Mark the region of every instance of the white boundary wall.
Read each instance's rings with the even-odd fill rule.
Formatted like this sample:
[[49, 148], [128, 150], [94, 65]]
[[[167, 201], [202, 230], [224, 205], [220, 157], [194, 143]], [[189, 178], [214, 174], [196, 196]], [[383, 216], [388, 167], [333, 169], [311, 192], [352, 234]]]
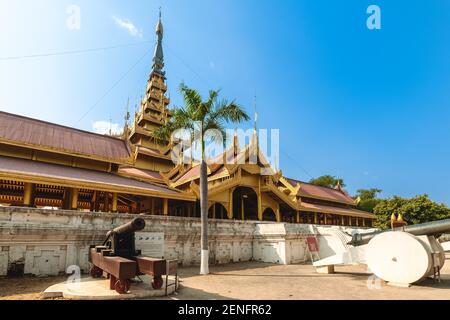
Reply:
[[[14, 268], [23, 268], [23, 273], [38, 276], [50, 276], [64, 273], [69, 266], [78, 265], [84, 273], [89, 270], [88, 257], [89, 245], [100, 244], [104, 239], [106, 232], [137, 217], [132, 215], [78, 212], [74, 211], [59, 211], [11, 207], [0, 207], [0, 276], [7, 275], [8, 271]], [[314, 227], [310, 225], [268, 223], [215, 220], [210, 220], [209, 238], [210, 242], [210, 264], [219, 264], [250, 261], [250, 260], [283, 264], [303, 263], [305, 259], [306, 237], [314, 231]], [[166, 259], [177, 259], [185, 266], [200, 264], [200, 220], [196, 218], [187, 218], [152, 216], [139, 216], [146, 220], [145, 232], [164, 233], [164, 253]]]

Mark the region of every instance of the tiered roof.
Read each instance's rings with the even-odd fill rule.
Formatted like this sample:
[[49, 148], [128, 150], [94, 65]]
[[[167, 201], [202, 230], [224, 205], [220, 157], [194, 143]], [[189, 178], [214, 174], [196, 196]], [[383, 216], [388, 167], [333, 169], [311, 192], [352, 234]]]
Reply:
[[0, 156], [0, 179], [9, 180], [19, 179], [23, 181], [34, 183], [42, 183], [55, 184], [66, 187], [114, 192], [161, 197], [165, 197], [171, 199], [177, 199], [192, 200], [193, 197], [174, 189], [151, 183], [148, 183], [124, 177], [111, 173], [72, 167], [30, 160]]
[[115, 163], [130, 163], [132, 154], [129, 146], [126, 141], [116, 138], [64, 126], [8, 113], [4, 112], [0, 112], [0, 142], [7, 144], [26, 147], [58, 153], [72, 155]]

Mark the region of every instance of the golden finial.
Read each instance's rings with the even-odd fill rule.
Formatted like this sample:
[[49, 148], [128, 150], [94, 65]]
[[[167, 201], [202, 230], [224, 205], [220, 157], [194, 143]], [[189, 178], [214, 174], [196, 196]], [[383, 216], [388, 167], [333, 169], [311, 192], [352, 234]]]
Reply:
[[162, 9], [163, 8], [159, 7], [159, 18], [156, 29], [156, 33], [159, 34], [163, 35], [163, 31], [162, 18]]

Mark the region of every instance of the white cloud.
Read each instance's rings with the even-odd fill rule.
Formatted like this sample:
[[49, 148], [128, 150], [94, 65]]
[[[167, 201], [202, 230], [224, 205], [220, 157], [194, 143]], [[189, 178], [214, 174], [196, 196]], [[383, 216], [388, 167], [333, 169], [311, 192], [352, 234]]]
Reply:
[[123, 128], [118, 124], [111, 123], [107, 121], [97, 121], [93, 123], [93, 129], [95, 133], [101, 134], [105, 135], [110, 133], [110, 130], [113, 135], [118, 135], [122, 134], [123, 130]]
[[119, 26], [119, 27], [127, 30], [131, 36], [136, 37], [142, 38], [143, 36], [142, 32], [130, 21], [128, 20], [124, 20], [120, 18], [114, 16], [112, 17], [117, 26]]

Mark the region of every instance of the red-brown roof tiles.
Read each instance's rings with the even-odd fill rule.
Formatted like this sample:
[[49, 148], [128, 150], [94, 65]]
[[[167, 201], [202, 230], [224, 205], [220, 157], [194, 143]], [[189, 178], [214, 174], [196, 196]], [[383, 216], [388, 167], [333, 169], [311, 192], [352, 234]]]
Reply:
[[126, 142], [120, 139], [93, 133], [59, 125], [25, 117], [4, 112], [0, 112], [0, 141], [17, 145], [42, 149], [42, 148], [59, 153], [65, 153], [87, 157], [91, 157], [116, 163], [123, 163], [130, 157], [131, 152]]
[[300, 196], [311, 198], [317, 198], [325, 200], [334, 201], [350, 204], [355, 204], [355, 200], [345, 193], [336, 189], [319, 186], [299, 181], [292, 179], [287, 179], [294, 187], [298, 182], [301, 186], [300, 191]]
[[45, 180], [52, 179], [57, 179], [62, 182], [63, 181], [70, 182], [74, 187], [78, 184], [91, 184], [100, 185], [107, 188], [112, 187], [117, 187], [129, 190], [130, 193], [143, 192], [144, 195], [147, 192], [157, 192], [163, 195], [175, 196], [180, 194], [178, 191], [154, 184], [139, 181], [129, 178], [123, 177], [110, 173], [90, 170], [86, 169], [70, 167], [36, 161], [0, 156], [0, 176], [3, 174], [11, 174], [25, 176], [29, 179], [41, 179]]
[[154, 180], [163, 180], [163, 178], [159, 172], [155, 171], [139, 169], [134, 167], [120, 167], [119, 170], [119, 174], [123, 174], [128, 176], [132, 176], [138, 178]]
[[200, 166], [198, 165], [190, 169], [185, 173], [178, 179], [177, 178], [177, 182], [182, 182], [186, 181], [187, 182], [191, 179], [195, 177], [199, 177], [200, 173]]

